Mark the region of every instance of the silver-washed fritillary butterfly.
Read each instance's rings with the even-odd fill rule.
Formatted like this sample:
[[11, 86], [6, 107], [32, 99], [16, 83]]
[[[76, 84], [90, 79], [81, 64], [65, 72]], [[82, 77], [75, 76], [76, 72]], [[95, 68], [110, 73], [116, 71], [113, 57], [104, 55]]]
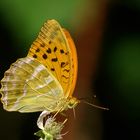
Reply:
[[9, 67], [11, 68], [5, 72], [4, 77], [1, 81], [2, 86], [0, 90], [2, 96], [1, 100], [3, 104], [4, 109], [8, 111], [30, 112], [34, 112], [46, 110], [50, 113], [55, 112], [60, 112], [69, 108], [74, 108], [80, 101], [72, 96], [75, 87], [77, 76], [77, 56], [75, 46], [73, 41], [70, 35], [67, 30], [62, 28], [56, 20], [48, 20], [41, 29], [41, 30], [36, 40], [32, 44], [27, 56], [19, 59]]

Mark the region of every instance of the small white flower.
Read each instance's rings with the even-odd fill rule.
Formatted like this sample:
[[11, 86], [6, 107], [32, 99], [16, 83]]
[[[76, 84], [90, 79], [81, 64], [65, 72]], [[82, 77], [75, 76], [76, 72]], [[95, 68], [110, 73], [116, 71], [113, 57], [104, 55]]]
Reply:
[[67, 120], [67, 119], [63, 122], [56, 122], [54, 117], [53, 116], [49, 117], [48, 118], [45, 123], [44, 125], [43, 121], [47, 114], [48, 116], [49, 112], [45, 111], [43, 111], [40, 115], [37, 121], [37, 124], [38, 126], [41, 130], [34, 134], [40, 137], [40, 139], [38, 140], [54, 140], [54, 139], [58, 140], [62, 139], [62, 135], [63, 135], [65, 134], [61, 134], [62, 128], [63, 130], [64, 125]]

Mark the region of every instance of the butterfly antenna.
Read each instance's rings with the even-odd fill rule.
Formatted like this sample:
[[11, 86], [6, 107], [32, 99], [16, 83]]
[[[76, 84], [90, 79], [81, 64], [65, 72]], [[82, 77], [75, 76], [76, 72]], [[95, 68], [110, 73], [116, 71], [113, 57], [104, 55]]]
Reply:
[[[77, 98], [80, 100], [87, 100], [91, 99], [91, 95], [90, 97], [85, 97]], [[96, 98], [96, 95], [93, 95], [93, 99]]]
[[97, 108], [105, 110], [109, 110], [109, 108], [102, 107], [88, 102], [84, 100], [82, 100], [82, 102], [91, 106]]

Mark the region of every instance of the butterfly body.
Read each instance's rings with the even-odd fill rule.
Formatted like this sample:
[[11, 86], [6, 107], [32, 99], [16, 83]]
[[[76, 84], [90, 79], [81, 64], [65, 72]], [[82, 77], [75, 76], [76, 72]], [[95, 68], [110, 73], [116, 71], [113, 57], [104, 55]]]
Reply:
[[60, 25], [54, 20], [50, 20], [45, 23], [40, 32], [37, 38], [33, 43], [30, 49], [28, 54], [25, 58], [21, 58], [11, 65], [11, 67], [5, 73], [4, 77], [1, 81], [2, 86], [0, 90], [2, 97], [1, 99], [5, 110], [9, 111], [30, 112], [34, 112], [46, 110], [51, 113], [54, 112], [60, 112], [69, 108], [73, 108], [80, 102], [76, 98], [72, 96], [75, 87], [77, 75], [77, 58], [75, 46], [71, 38], [69, 33], [64, 29], [62, 29]]

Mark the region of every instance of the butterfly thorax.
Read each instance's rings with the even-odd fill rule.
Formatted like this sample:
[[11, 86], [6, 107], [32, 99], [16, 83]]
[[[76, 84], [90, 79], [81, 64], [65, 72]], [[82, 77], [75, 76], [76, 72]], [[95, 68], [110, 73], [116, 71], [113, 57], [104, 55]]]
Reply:
[[61, 98], [61, 99], [57, 101], [57, 104], [54, 110], [54, 112], [58, 111], [61, 112], [65, 110], [75, 108], [80, 101], [76, 98], [74, 97], [70, 97], [66, 98]]

